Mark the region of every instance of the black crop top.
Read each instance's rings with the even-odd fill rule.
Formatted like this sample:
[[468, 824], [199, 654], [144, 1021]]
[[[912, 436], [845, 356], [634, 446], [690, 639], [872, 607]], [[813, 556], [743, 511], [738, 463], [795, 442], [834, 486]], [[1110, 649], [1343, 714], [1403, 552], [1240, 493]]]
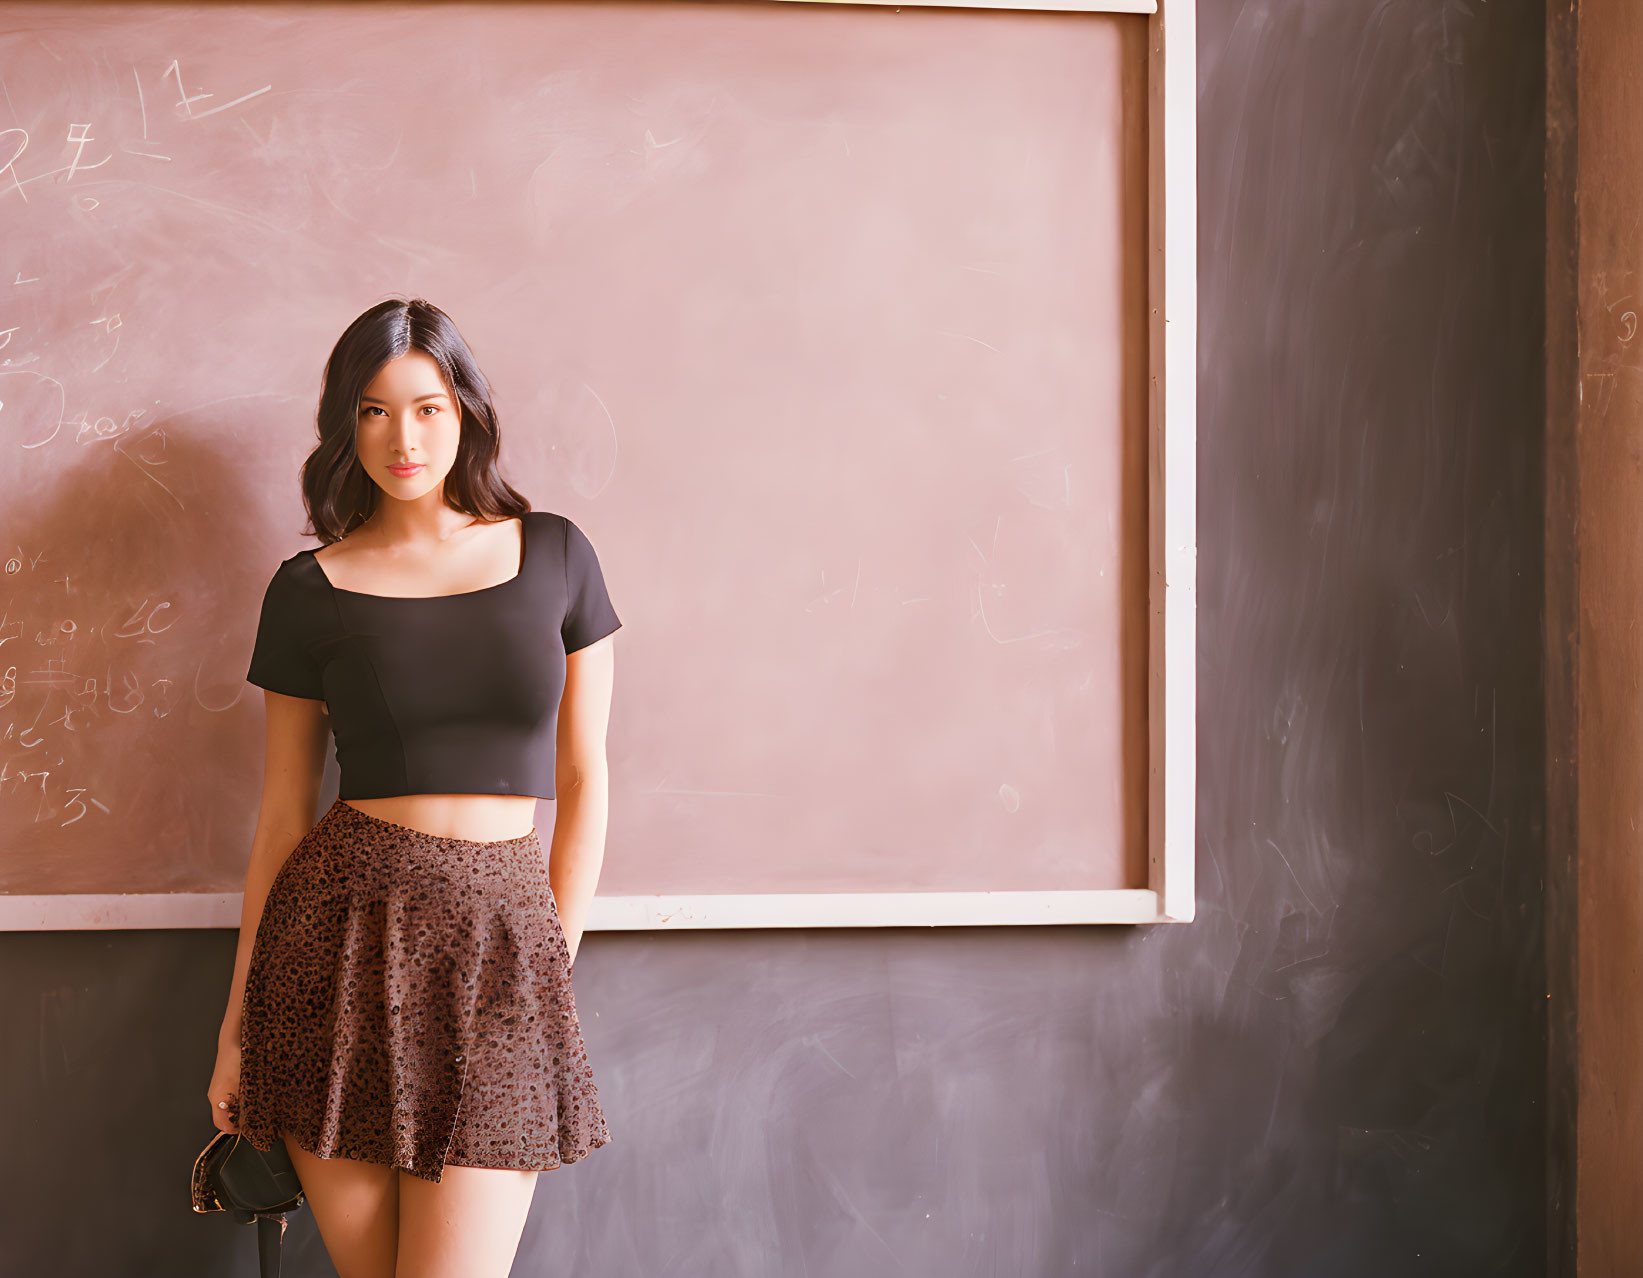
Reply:
[[553, 799], [558, 711], [564, 687], [566, 655], [620, 628], [594, 549], [582, 531], [565, 515], [531, 510], [522, 516], [522, 558], [516, 576], [498, 585], [450, 595], [407, 597], [365, 594], [333, 587], [310, 549], [283, 560], [267, 585], [247, 679], [265, 689], [328, 703], [340, 774], [339, 799], [431, 793], [525, 794]]

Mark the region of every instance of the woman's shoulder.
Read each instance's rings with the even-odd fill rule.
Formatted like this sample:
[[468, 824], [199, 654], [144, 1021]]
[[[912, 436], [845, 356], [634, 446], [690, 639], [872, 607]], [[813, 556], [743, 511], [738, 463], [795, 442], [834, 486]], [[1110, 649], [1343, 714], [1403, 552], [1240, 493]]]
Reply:
[[356, 527], [343, 535], [327, 542], [298, 551], [286, 562], [299, 561], [305, 558], [314, 562], [330, 562], [341, 559], [346, 559], [368, 545], [369, 539], [360, 537], [361, 529]]
[[268, 582], [267, 595], [288, 604], [319, 597], [319, 588], [326, 580], [318, 566], [312, 548], [303, 548], [294, 552], [277, 564]]
[[527, 513], [526, 519], [539, 519], [544, 526], [550, 526], [557, 530], [562, 530], [572, 539], [586, 536], [581, 527], [571, 516], [558, 511], [545, 510], [533, 510]]
[[546, 535], [540, 539], [545, 542], [551, 540], [557, 549], [563, 552], [577, 536], [580, 531], [570, 517], [560, 512], [548, 509], [533, 509], [525, 514], [524, 519], [533, 522], [533, 531], [539, 530]]

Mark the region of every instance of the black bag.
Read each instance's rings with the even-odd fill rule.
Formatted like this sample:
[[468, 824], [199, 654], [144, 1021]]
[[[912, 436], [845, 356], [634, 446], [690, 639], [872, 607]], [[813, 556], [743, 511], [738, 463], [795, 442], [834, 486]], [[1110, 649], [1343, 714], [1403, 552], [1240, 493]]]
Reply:
[[287, 1224], [286, 1214], [304, 1204], [303, 1191], [283, 1141], [276, 1138], [270, 1151], [262, 1151], [235, 1133], [219, 1130], [195, 1160], [191, 1180], [192, 1207], [195, 1212], [226, 1210], [241, 1224], [257, 1223], [259, 1264], [262, 1278], [279, 1278], [283, 1237]]

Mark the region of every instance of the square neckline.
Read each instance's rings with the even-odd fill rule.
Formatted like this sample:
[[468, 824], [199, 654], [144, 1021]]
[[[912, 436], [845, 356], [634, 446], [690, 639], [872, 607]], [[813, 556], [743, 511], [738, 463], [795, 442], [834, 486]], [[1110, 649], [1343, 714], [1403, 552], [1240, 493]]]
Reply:
[[352, 590], [334, 585], [319, 562], [314, 548], [306, 548], [301, 552], [307, 556], [327, 588], [333, 593], [366, 599], [398, 601], [402, 602], [465, 598], [497, 591], [513, 585], [523, 578], [529, 551], [531, 516], [537, 512], [527, 511], [517, 517], [520, 522], [520, 542], [519, 561], [514, 575], [501, 582], [471, 590], [424, 596], [402, 596], [377, 594]]

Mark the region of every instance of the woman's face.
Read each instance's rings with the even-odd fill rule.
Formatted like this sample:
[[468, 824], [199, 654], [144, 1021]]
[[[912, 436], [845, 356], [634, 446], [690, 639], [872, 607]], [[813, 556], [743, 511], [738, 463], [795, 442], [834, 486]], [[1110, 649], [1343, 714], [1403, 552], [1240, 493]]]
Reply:
[[362, 393], [359, 404], [356, 438], [357, 456], [369, 476], [389, 497], [411, 501], [439, 488], [454, 463], [460, 438], [461, 422], [460, 408], [442, 379], [438, 364], [427, 353], [414, 349], [384, 365]]

